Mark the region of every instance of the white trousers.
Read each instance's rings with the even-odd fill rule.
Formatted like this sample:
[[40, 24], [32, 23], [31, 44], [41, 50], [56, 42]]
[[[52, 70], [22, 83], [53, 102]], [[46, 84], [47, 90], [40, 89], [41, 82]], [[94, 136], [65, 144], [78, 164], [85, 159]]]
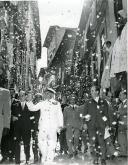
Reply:
[[54, 159], [55, 155], [55, 151], [57, 140], [57, 133], [55, 129], [45, 129], [41, 128], [43, 129], [39, 130], [38, 139], [39, 148], [41, 152], [42, 156], [42, 160], [41, 161], [42, 163], [47, 162], [52, 162]]

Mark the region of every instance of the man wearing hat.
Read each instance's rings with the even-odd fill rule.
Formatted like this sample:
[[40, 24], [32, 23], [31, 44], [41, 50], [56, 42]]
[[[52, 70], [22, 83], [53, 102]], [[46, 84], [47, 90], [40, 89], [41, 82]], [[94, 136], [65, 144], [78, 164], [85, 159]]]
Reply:
[[60, 103], [54, 99], [55, 97], [55, 92], [53, 89], [49, 88], [47, 88], [46, 91], [46, 100], [40, 102], [35, 105], [31, 102], [28, 103], [28, 108], [29, 106], [30, 111], [38, 111], [40, 108], [40, 116], [38, 130], [39, 128], [39, 133], [38, 137], [39, 147], [40, 150], [42, 155], [42, 159], [41, 161], [42, 163], [47, 162], [49, 163], [53, 161], [55, 156], [55, 151], [57, 140], [57, 132], [59, 132], [61, 128], [62, 126], [63, 128], [63, 116]]
[[70, 158], [76, 157], [78, 153], [79, 140], [80, 134], [80, 130], [82, 123], [82, 119], [81, 121], [79, 107], [80, 106], [76, 105], [76, 95], [72, 94], [70, 97], [70, 105], [65, 108], [64, 111], [64, 125], [66, 129], [66, 138], [68, 147], [69, 157]]

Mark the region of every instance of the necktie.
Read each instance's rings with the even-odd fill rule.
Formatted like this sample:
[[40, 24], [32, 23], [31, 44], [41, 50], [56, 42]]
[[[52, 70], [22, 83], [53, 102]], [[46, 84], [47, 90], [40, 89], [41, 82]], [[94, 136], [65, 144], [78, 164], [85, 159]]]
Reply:
[[22, 102], [21, 107], [22, 105], [22, 109], [24, 109], [25, 103], [26, 102]]

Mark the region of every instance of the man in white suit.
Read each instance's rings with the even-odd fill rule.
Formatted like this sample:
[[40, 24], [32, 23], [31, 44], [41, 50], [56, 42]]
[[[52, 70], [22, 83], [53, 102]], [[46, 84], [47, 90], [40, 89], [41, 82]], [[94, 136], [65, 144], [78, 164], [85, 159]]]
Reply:
[[5, 80], [1, 74], [0, 77], [0, 145], [1, 143], [2, 133], [3, 135], [3, 136], [9, 133], [10, 124], [11, 112], [11, 103], [10, 94], [9, 90], [4, 88], [5, 82]]
[[42, 156], [42, 163], [46, 163], [46, 161], [49, 165], [54, 159], [55, 155], [55, 151], [57, 140], [57, 132], [60, 131], [61, 127], [63, 127], [63, 116], [60, 103], [58, 101], [54, 100], [55, 96], [55, 91], [50, 88], [48, 88], [46, 92], [46, 97], [47, 97], [45, 101], [42, 101], [38, 103], [35, 105], [31, 103], [28, 103], [28, 108], [32, 111], [36, 111], [40, 109], [40, 116], [38, 130], [39, 128], [39, 133], [38, 138], [39, 146]]

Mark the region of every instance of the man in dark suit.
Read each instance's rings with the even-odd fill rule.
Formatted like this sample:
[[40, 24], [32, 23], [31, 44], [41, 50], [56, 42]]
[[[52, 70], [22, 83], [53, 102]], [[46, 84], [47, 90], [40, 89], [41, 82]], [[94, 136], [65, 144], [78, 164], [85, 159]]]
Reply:
[[[38, 127], [40, 114], [40, 110], [35, 112], [30, 111], [31, 115], [31, 128], [32, 144], [32, 148], [34, 156], [34, 163], [37, 163], [39, 160], [39, 155], [38, 140], [38, 131], [39, 133]], [[33, 103], [36, 104], [40, 102], [43, 98], [43, 96], [39, 93], [38, 93], [34, 96], [33, 101]], [[28, 100], [32, 100], [32, 92], [29, 92], [27, 96], [27, 100], [30, 101]]]
[[19, 98], [20, 100], [15, 101], [15, 105], [14, 103], [12, 109], [12, 114], [14, 123], [14, 127], [15, 147], [15, 160], [16, 164], [20, 164], [20, 151], [21, 143], [21, 139], [23, 140], [25, 156], [26, 156], [26, 164], [30, 163], [29, 162], [30, 154], [30, 147], [31, 131], [31, 126], [30, 115], [31, 115], [26, 104], [26, 95], [24, 91], [20, 91], [19, 96]]
[[[9, 135], [9, 147], [8, 145], [9, 149], [8, 153], [9, 151], [9, 163], [13, 162], [13, 160], [15, 157], [15, 148], [14, 133], [14, 126], [13, 115], [11, 118], [10, 128]], [[17, 95], [15, 91], [14, 88], [11, 88], [10, 90], [11, 96], [11, 113], [12, 115], [13, 103], [14, 105], [17, 101], [16, 94], [17, 96], [18, 92]]]
[[[66, 138], [66, 130], [67, 129], [63, 128], [60, 133], [61, 134], [57, 136], [59, 136], [60, 148], [60, 155], [64, 153], [65, 154], [67, 154], [68, 148]], [[64, 111], [64, 109], [68, 106], [66, 97], [64, 96], [63, 95], [62, 100], [60, 100], [62, 111], [63, 113]]]
[[91, 94], [92, 98], [86, 102], [83, 109], [83, 113], [88, 129], [89, 138], [90, 144], [91, 153], [93, 158], [93, 164], [98, 164], [98, 159], [100, 156], [101, 160], [101, 165], [106, 165], [106, 149], [104, 137], [105, 133], [105, 128], [109, 127], [109, 122], [108, 107], [107, 102], [99, 97], [99, 93], [100, 91], [99, 87], [95, 86], [92, 86], [91, 89]]

